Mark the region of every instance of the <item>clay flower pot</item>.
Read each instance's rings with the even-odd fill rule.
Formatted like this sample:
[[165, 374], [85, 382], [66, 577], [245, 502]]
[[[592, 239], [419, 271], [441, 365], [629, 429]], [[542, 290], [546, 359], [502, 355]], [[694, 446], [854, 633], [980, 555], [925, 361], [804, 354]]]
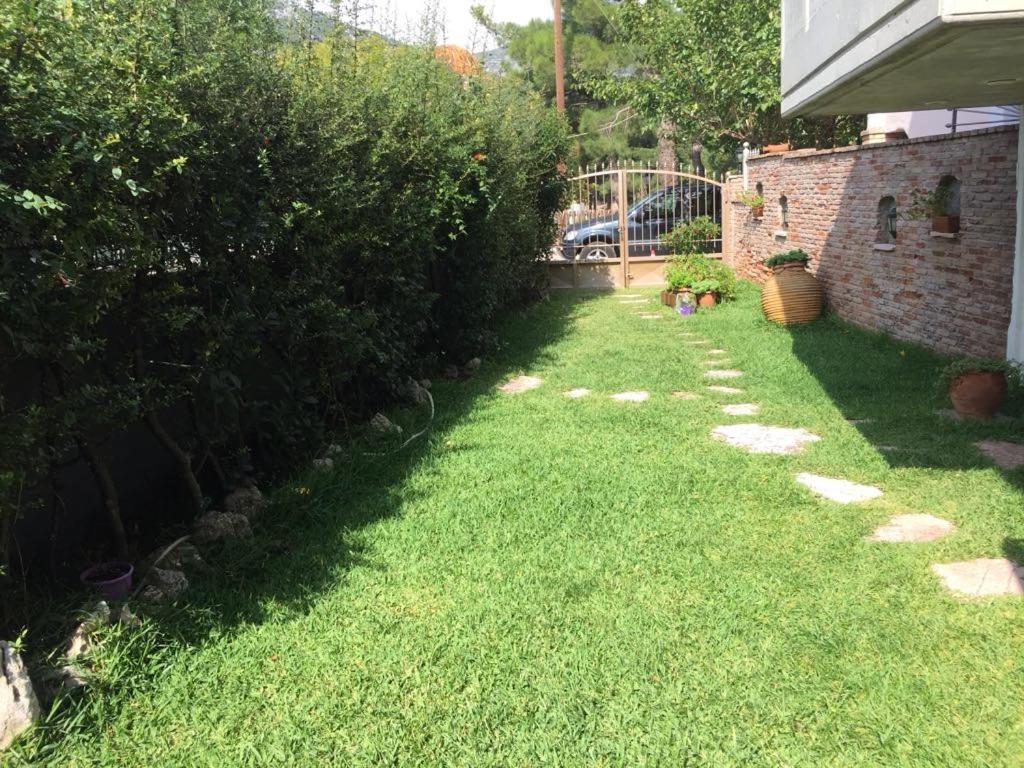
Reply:
[[791, 147], [789, 143], [779, 143], [777, 144], [769, 144], [765, 145], [764, 150], [765, 153], [789, 152]]
[[764, 214], [764, 204], [759, 206], [751, 206], [750, 210], [752, 215], [755, 219], [759, 219], [763, 218]]
[[820, 317], [824, 303], [824, 293], [820, 283], [806, 268], [802, 262], [791, 262], [774, 267], [772, 276], [768, 279], [763, 287], [761, 301], [763, 313], [771, 321], [785, 325], [809, 322]]
[[131, 563], [119, 561], [110, 561], [93, 566], [82, 572], [80, 579], [83, 584], [99, 591], [106, 600], [114, 600], [119, 599], [127, 595], [131, 588], [134, 569]]
[[933, 232], [953, 234], [960, 232], [960, 221], [959, 216], [948, 216], [934, 216], [931, 220]]
[[713, 292], [707, 292], [700, 294], [697, 298], [698, 306], [703, 307], [713, 307], [717, 302], [717, 295]]
[[949, 388], [950, 399], [957, 414], [963, 416], [979, 418], [989, 418], [997, 412], [1007, 394], [1007, 384], [1005, 375], [998, 371], [972, 371], [959, 376], [952, 381]]

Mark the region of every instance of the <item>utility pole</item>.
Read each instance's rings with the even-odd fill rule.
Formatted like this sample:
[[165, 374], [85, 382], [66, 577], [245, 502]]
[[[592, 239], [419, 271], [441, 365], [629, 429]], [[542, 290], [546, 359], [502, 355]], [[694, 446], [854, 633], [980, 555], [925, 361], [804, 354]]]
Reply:
[[554, 12], [554, 44], [556, 92], [556, 106], [560, 112], [565, 112], [564, 58], [563, 53], [562, 18], [561, 11], [561, 0], [553, 0]]

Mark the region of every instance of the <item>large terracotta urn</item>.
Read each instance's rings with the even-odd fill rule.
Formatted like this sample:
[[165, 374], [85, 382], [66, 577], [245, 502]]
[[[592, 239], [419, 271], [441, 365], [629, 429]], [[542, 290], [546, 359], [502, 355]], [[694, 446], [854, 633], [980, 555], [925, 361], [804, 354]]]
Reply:
[[769, 320], [782, 324], [795, 324], [808, 322], [820, 317], [824, 302], [824, 292], [818, 280], [806, 270], [803, 262], [792, 262], [773, 267], [773, 273], [763, 287], [761, 301], [763, 312]]
[[980, 418], [990, 418], [997, 412], [1007, 393], [1007, 381], [1004, 373], [996, 371], [968, 371], [950, 382], [949, 395], [955, 410], [959, 415]]

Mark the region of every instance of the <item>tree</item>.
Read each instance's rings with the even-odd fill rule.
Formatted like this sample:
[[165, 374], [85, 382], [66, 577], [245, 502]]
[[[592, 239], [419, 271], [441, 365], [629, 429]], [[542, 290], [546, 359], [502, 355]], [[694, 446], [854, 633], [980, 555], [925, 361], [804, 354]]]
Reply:
[[617, 18], [620, 40], [636, 58], [636, 69], [627, 75], [612, 73], [588, 77], [587, 89], [597, 97], [631, 105], [653, 124], [666, 118], [675, 124], [678, 135], [692, 137], [721, 154], [743, 141], [759, 144], [771, 141], [789, 141], [795, 145], [830, 146], [855, 140], [863, 124], [863, 117], [842, 116], [826, 118], [783, 120], [780, 109], [780, 9], [777, 0], [750, 0], [742, 4], [728, 0], [622, 0]]

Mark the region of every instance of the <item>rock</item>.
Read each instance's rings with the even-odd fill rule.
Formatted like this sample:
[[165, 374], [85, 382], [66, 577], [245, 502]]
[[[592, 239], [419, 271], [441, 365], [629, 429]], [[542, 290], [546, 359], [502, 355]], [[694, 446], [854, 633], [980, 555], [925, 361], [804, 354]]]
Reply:
[[458, 379], [460, 375], [458, 367], [454, 365], [450, 364], [444, 368], [444, 377], [447, 379], [454, 380]]
[[471, 376], [478, 371], [483, 361], [478, 357], [474, 357], [463, 366], [463, 373], [467, 376]]
[[257, 487], [242, 487], [234, 490], [226, 496], [223, 503], [226, 512], [242, 514], [251, 519], [266, 509], [267, 501]]
[[431, 389], [431, 380], [426, 378], [419, 380], [419, 385], [423, 388], [428, 390]]
[[370, 427], [376, 432], [380, 434], [402, 434], [402, 428], [390, 421], [387, 417], [380, 413], [376, 413], [370, 421]]
[[6, 749], [18, 735], [35, 723], [39, 716], [39, 706], [30, 678], [18, 653], [6, 642], [0, 641], [0, 750]]
[[334, 464], [333, 459], [326, 457], [324, 458], [317, 458], [312, 461], [312, 467], [317, 470], [323, 471], [333, 469]]
[[252, 537], [252, 533], [248, 518], [238, 513], [215, 511], [211, 511], [199, 518], [196, 522], [194, 528], [194, 541], [201, 544], [229, 540], [248, 539]]
[[326, 453], [330, 456], [336, 456], [342, 454], [344, 449], [338, 444], [329, 444], [326, 449]]
[[[202, 571], [209, 570], [197, 547], [184, 541], [169, 552], [159, 564], [162, 567], [180, 570], [187, 567]], [[162, 554], [162, 549], [154, 554], [154, 558]]]
[[142, 626], [142, 620], [131, 610], [127, 604], [122, 605], [114, 619], [117, 623], [127, 627], [137, 628]]
[[92, 645], [92, 637], [100, 628], [109, 624], [111, 620], [111, 612], [108, 604], [101, 600], [95, 604], [76, 627], [65, 647], [65, 656], [72, 661], [90, 652]]
[[151, 602], [160, 602], [177, 600], [188, 588], [188, 581], [186, 576], [182, 571], [155, 567], [150, 569], [146, 576], [146, 586], [142, 593], [143, 598]]
[[406, 389], [406, 394], [411, 401], [419, 405], [428, 403], [429, 399], [426, 389], [421, 383], [409, 378]]

